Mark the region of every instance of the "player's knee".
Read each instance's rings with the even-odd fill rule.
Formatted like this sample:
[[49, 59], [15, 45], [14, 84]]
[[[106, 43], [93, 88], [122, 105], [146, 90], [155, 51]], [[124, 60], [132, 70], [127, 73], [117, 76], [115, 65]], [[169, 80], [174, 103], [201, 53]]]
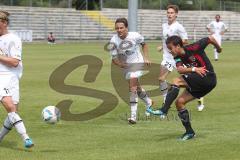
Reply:
[[179, 86], [180, 85], [179, 81], [180, 83], [179, 78], [174, 78], [173, 81], [173, 85]]
[[7, 111], [8, 112], [16, 112], [16, 106], [13, 102], [12, 97], [6, 96], [7, 97], [3, 97], [1, 101], [3, 105]]
[[130, 92], [135, 93], [137, 93], [137, 88], [138, 87], [134, 86], [129, 88]]
[[177, 98], [176, 102], [175, 100], [175, 104], [178, 109], [184, 107], [185, 103], [185, 99], [181, 97], [179, 98]]
[[10, 112], [9, 114], [8, 112], [8, 118], [10, 122], [13, 126], [18, 123], [22, 121], [21, 117], [17, 114], [19, 113], [14, 112]]
[[164, 76], [159, 76], [158, 79], [160, 83], [165, 81], [166, 79], [166, 77]]

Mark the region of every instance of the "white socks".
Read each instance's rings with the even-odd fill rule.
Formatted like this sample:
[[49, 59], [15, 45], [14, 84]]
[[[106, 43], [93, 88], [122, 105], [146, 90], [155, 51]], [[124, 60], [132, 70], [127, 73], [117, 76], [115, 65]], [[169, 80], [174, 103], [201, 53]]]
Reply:
[[215, 50], [217, 49], [214, 49], [214, 56], [215, 60], [218, 60], [219, 53]]
[[137, 110], [138, 100], [138, 96], [136, 92], [130, 92], [130, 101], [131, 115], [131, 119], [136, 120], [137, 116]]
[[23, 141], [29, 138], [29, 137], [26, 132], [26, 129], [22, 120], [18, 114], [14, 112], [10, 112], [9, 114], [8, 112], [8, 118], [11, 124], [15, 127], [17, 131], [21, 136], [23, 140]]
[[200, 105], [204, 105], [204, 98], [202, 97], [198, 99], [198, 104]]
[[142, 90], [137, 92], [139, 98], [143, 100], [147, 108], [148, 107], [152, 105], [152, 101], [148, 96], [145, 90], [142, 88]]
[[168, 89], [168, 85], [166, 80], [162, 82], [160, 82], [160, 90], [162, 95], [164, 99], [163, 101], [164, 103], [167, 95]]

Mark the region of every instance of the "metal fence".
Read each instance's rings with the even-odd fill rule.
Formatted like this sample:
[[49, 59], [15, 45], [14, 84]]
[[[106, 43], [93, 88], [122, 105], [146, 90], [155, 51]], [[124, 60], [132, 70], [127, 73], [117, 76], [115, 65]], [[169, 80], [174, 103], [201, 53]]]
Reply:
[[[9, 10], [11, 14], [10, 21], [10, 29], [18, 31], [20, 30], [24, 31], [24, 36], [26, 30], [32, 30], [33, 40], [46, 40], [48, 33], [53, 32], [57, 39], [62, 41], [69, 40], [96, 40], [109, 39], [113, 32], [114, 24], [112, 27], [106, 27], [107, 23], [106, 19], [111, 19], [112, 24], [117, 17], [127, 17], [127, 10], [107, 9], [112, 7], [108, 7], [106, 2], [108, 2], [107, 0], [103, 0], [102, 4], [104, 7], [100, 13], [91, 17], [82, 11], [78, 11], [74, 9], [70, 8], [65, 9], [61, 8], [33, 7], [16, 7], [0, 6], [0, 10], [3, 9]], [[223, 12], [225, 11], [210, 12], [198, 10], [193, 12], [185, 11], [181, 11], [178, 20], [184, 25], [189, 34], [189, 39], [197, 39], [208, 34], [206, 28], [206, 24], [213, 20], [216, 13], [221, 14], [223, 20], [229, 27], [229, 32], [224, 37], [224, 39], [233, 40], [240, 40], [240, 33], [238, 32], [240, 25], [240, 13], [236, 12]], [[154, 10], [147, 10], [139, 10], [138, 19], [138, 31], [146, 37], [146, 39], [161, 39], [161, 24], [166, 21], [166, 17], [165, 12], [158, 9]], [[234, 10], [238, 9], [239, 3], [233, 4], [229, 2], [221, 1], [221, 10]], [[125, 0], [110, 0], [113, 1], [117, 1], [123, 5]], [[51, 1], [49, 0], [38, 0], [39, 2], [44, 3]], [[139, 0], [139, 3], [145, 2], [145, 0]], [[86, 4], [82, 2], [82, 7], [84, 8]], [[146, 4], [139, 4], [140, 7]], [[51, 0], [52, 3], [58, 1]], [[1, 3], [4, 2], [0, 0]], [[160, 2], [161, 0], [156, 1]], [[88, 9], [86, 8], [82, 10]]]
[[46, 7], [63, 8], [72, 8], [72, 4], [75, 3], [76, 0], [0, 0], [0, 5], [13, 6], [21, 6], [38, 7]]
[[[103, 8], [124, 8], [124, 9], [128, 8], [128, 0], [0, 0], [0, 5], [15, 6], [22, 6], [39, 7], [43, 7], [66, 8], [75, 8], [81, 10], [100, 10]], [[156, 9], [160, 10], [165, 9], [168, 4], [174, 4], [179, 5], [180, 9], [183, 10], [211, 10], [234, 11], [240, 11], [240, 1], [238, 0], [234, 1], [222, 0], [187, 0], [183, 1], [175, 0], [138, 0], [138, 5], [139, 9]]]
[[[138, 5], [139, 9], [158, 9], [162, 10], [166, 9], [167, 5], [171, 4], [175, 4], [178, 5], [181, 10], [212, 10], [231, 11], [240, 11], [240, 1], [235, 1], [215, 0], [187, 0], [183, 1], [173, 0], [139, 0], [139, 4]], [[128, 0], [103, 0], [102, 3], [104, 3], [100, 6], [103, 6], [105, 8], [127, 8], [128, 6]]]

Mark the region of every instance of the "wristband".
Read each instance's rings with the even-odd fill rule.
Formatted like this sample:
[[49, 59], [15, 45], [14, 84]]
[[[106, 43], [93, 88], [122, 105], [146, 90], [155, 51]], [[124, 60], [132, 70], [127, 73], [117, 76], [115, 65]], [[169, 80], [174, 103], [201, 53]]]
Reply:
[[196, 67], [192, 67], [192, 72], [195, 72], [196, 71]]

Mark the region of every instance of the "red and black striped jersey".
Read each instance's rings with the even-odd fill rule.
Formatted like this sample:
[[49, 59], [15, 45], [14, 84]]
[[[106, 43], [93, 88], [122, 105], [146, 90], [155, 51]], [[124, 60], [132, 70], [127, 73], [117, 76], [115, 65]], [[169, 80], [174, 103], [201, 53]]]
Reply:
[[213, 67], [209, 59], [206, 55], [205, 51], [204, 51], [206, 47], [207, 47], [210, 42], [210, 40], [207, 36], [206, 38], [202, 38], [202, 39], [192, 44], [184, 46], [184, 49], [185, 53], [181, 55], [179, 55], [174, 58], [176, 62], [176, 66], [196, 67], [206, 67], [207, 70], [211, 72], [215, 72], [214, 71]]

